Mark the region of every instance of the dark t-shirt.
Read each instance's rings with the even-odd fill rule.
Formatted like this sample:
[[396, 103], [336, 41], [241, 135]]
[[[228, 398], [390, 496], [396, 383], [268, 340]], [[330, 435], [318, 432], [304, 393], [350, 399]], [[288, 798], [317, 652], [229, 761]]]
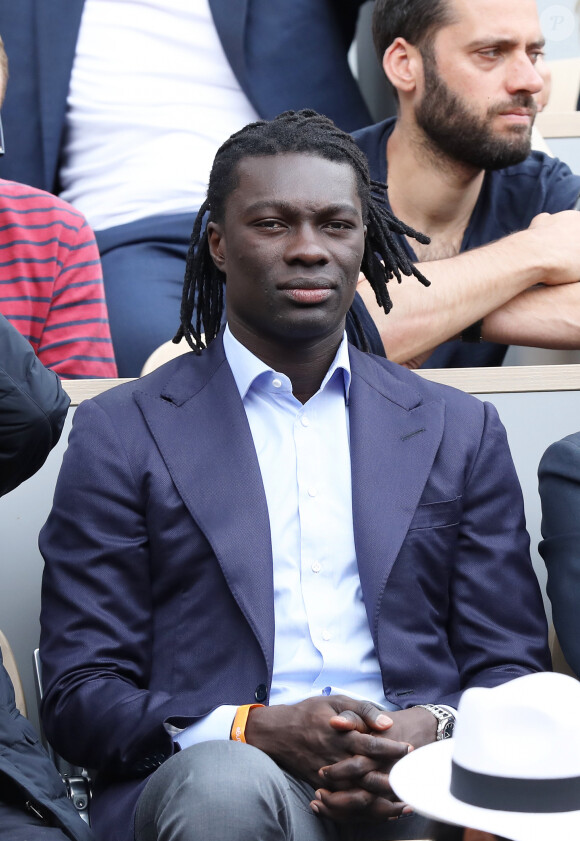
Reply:
[[370, 352], [383, 358], [386, 356], [383, 343], [381, 337], [373, 319], [360, 296], [357, 292], [350, 310], [347, 314], [345, 327], [348, 340], [356, 347], [361, 350], [366, 350], [360, 339], [356, 324], [355, 318], [358, 318], [360, 326], [365, 336]]
[[[499, 170], [486, 172], [481, 191], [464, 235], [460, 250], [462, 252], [479, 247], [528, 227], [534, 217], [542, 212], [553, 213], [572, 208], [580, 193], [580, 176], [573, 175], [567, 164], [534, 150], [527, 159], [518, 165]], [[440, 345], [422, 366], [431, 368], [474, 367], [502, 364], [508, 346], [486, 342], [470, 344], [454, 340]], [[386, 145], [397, 118], [389, 119], [354, 133], [353, 137], [368, 159], [372, 179], [387, 183]], [[406, 239], [401, 237], [404, 246], [414, 261], [418, 259]], [[412, 282], [411, 278], [402, 282]]]

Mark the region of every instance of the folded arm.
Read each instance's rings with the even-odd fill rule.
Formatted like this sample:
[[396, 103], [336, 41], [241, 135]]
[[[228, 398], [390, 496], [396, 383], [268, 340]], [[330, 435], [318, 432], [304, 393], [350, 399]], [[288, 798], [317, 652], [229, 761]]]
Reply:
[[536, 286], [520, 294], [484, 318], [482, 329], [482, 338], [488, 341], [506, 344], [562, 350], [576, 350], [580, 348], [580, 282], [557, 286]]
[[[536, 326], [533, 313], [540, 314], [549, 299], [564, 300], [565, 292], [548, 291], [547, 287], [573, 284], [580, 279], [580, 214], [574, 211], [564, 211], [553, 215], [542, 214], [535, 218], [529, 228], [482, 247], [450, 258], [419, 264], [418, 268], [432, 283], [426, 289], [407, 277], [401, 284], [391, 281], [388, 285], [394, 308], [387, 316], [379, 307], [367, 281], [359, 283], [358, 290], [376, 323], [389, 359], [402, 364], [430, 352], [441, 343], [457, 336], [468, 326], [484, 317], [484, 338], [508, 344], [526, 344], [543, 347], [580, 347], [580, 335], [574, 337], [574, 329], [567, 330], [564, 339], [557, 339], [558, 329], [548, 329], [547, 316], [541, 318], [541, 326]], [[488, 316], [512, 302], [512, 308], [494, 319]], [[542, 283], [541, 296], [525, 294]], [[567, 294], [574, 296], [580, 293], [570, 290]]]

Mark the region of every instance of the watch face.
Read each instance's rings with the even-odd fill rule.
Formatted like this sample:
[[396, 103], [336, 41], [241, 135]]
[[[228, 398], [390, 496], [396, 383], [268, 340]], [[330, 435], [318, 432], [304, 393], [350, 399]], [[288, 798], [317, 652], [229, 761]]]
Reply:
[[430, 711], [437, 720], [436, 742], [453, 736], [455, 722], [455, 716], [447, 709], [435, 704], [420, 704], [419, 706]]
[[450, 718], [444, 725], [442, 731], [442, 739], [452, 738], [453, 734], [455, 722], [454, 718]]

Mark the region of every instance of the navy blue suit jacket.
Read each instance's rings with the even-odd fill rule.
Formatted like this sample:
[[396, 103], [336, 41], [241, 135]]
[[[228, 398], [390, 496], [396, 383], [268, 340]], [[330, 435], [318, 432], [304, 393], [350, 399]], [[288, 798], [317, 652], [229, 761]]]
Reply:
[[[221, 704], [246, 704], [269, 692], [273, 666], [274, 608], [271, 544], [267, 506], [258, 461], [242, 402], [219, 337], [201, 357], [187, 353], [142, 379], [108, 391], [78, 407], [52, 510], [39, 542], [46, 562], [43, 586], [41, 649], [45, 682], [43, 718], [48, 737], [66, 758], [101, 770], [93, 805], [93, 824], [102, 840], [131, 841], [134, 806], [146, 776], [175, 751], [164, 721], [183, 728]], [[388, 699], [403, 707], [426, 702], [456, 703], [466, 686], [491, 686], [525, 673], [549, 668], [545, 618], [538, 584], [529, 559], [521, 493], [502, 426], [493, 407], [459, 391], [428, 382], [415, 373], [351, 348], [350, 429], [354, 534], [362, 592]]]
[[[347, 52], [353, 37], [358, 11], [363, 0], [209, 0], [216, 27], [227, 57], [242, 89], [261, 117], [269, 119], [288, 109], [312, 108], [330, 117], [344, 130], [350, 131], [371, 123], [371, 118], [347, 61]], [[0, 31], [10, 60], [10, 79], [5, 103], [2, 110], [7, 153], [0, 161], [0, 177], [33, 185], [52, 192], [58, 192], [58, 164], [63, 132], [67, 97], [84, 0], [0, 0]]]
[[551, 445], [542, 458], [539, 468], [539, 488], [542, 505], [542, 539], [538, 548], [546, 564], [548, 577], [547, 590], [552, 606], [554, 626], [565, 658], [576, 674], [580, 677], [580, 621], [579, 617], [580, 595], [580, 431]]

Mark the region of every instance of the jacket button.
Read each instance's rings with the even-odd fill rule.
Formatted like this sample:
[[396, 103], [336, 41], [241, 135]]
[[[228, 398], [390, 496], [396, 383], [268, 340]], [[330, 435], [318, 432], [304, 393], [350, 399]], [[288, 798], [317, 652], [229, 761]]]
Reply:
[[259, 684], [255, 691], [255, 698], [258, 703], [261, 703], [266, 700], [267, 696], [267, 688], [265, 684]]

